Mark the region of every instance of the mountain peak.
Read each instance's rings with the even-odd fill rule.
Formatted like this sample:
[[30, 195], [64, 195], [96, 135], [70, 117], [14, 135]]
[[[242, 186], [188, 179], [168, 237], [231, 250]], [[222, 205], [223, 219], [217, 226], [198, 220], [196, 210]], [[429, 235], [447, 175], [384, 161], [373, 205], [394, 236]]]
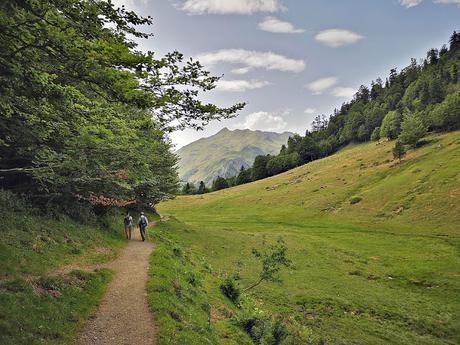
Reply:
[[239, 129], [231, 130], [225, 127], [216, 134], [206, 138], [202, 138], [185, 146], [177, 151], [180, 159], [178, 166], [179, 175], [182, 181], [197, 183], [203, 180], [208, 186], [218, 175], [227, 178], [238, 174], [241, 166], [249, 167], [253, 164], [255, 157], [259, 155], [278, 154], [282, 145], [287, 143], [289, 137], [293, 133], [279, 133], [258, 131], [254, 131], [247, 129]]

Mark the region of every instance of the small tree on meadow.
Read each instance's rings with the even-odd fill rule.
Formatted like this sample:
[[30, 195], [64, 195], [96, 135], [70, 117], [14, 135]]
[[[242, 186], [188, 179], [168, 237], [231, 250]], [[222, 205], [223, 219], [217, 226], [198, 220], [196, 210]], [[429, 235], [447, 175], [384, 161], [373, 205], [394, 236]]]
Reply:
[[403, 157], [406, 155], [406, 151], [404, 146], [398, 139], [398, 142], [397, 140], [393, 149], [393, 155], [394, 159], [398, 159], [400, 163], [401, 162]]
[[275, 244], [268, 247], [261, 251], [254, 249], [252, 251], [253, 255], [260, 261], [262, 267], [257, 280], [244, 289], [244, 293], [256, 287], [265, 281], [276, 282], [281, 282], [281, 279], [279, 277], [279, 273], [283, 267], [287, 268], [291, 266], [291, 261], [287, 257], [287, 247], [283, 239], [279, 238]]
[[426, 135], [427, 131], [425, 126], [419, 116], [413, 113], [406, 113], [403, 121], [401, 124], [401, 132], [398, 139], [404, 145], [409, 145], [415, 148], [420, 139]]

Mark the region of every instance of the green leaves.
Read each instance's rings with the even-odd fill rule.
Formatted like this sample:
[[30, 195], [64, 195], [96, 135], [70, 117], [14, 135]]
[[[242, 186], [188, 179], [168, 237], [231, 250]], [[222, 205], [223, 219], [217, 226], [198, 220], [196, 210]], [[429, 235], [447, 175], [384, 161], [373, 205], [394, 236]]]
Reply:
[[253, 249], [252, 252], [256, 259], [260, 261], [262, 267], [259, 276], [258, 280], [244, 289], [245, 292], [250, 290], [261, 284], [264, 281], [277, 282], [281, 282], [279, 274], [282, 268], [289, 268], [292, 264], [291, 260], [287, 256], [287, 251], [288, 249], [283, 239], [280, 237], [275, 244], [273, 244], [262, 250]]
[[403, 120], [401, 124], [401, 132], [398, 138], [401, 143], [406, 145], [410, 145], [415, 148], [420, 139], [424, 137], [427, 133], [427, 130], [419, 116], [416, 114], [410, 112], [406, 112]]
[[110, 2], [79, 0], [52, 0], [48, 1], [24, 0], [11, 0], [0, 4], [0, 177], [5, 188], [41, 196], [58, 195], [60, 200], [105, 200], [142, 203], [150, 205], [170, 196], [177, 189], [176, 160], [165, 132], [188, 127], [201, 128], [212, 120], [231, 117], [245, 105], [238, 104], [225, 109], [199, 101], [200, 92], [212, 90], [219, 78], [211, 76], [198, 61], [185, 60], [182, 54], [175, 51], [158, 60], [152, 52], [144, 53], [135, 50], [136, 45], [128, 36], [147, 38], [151, 35], [137, 31], [136, 26], [152, 24], [151, 17], [143, 18], [123, 8], [114, 8]]

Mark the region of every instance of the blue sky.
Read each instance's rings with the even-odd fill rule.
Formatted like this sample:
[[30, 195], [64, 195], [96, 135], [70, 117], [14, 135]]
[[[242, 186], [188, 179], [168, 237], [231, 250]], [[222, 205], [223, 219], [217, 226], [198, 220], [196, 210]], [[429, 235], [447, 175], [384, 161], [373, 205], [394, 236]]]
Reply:
[[161, 55], [169, 51], [176, 50], [198, 59], [214, 74], [224, 76], [217, 89], [203, 96], [204, 100], [224, 106], [240, 101], [246, 101], [248, 105], [237, 118], [211, 124], [203, 131], [186, 130], [171, 134], [172, 141], [179, 147], [204, 136], [212, 135], [224, 127], [297, 132], [303, 134], [316, 114], [329, 114], [344, 102], [350, 100], [355, 90], [362, 84], [368, 85], [378, 77], [385, 78], [392, 67], [402, 68], [408, 65], [411, 57], [422, 58], [430, 47], [438, 48], [447, 41], [452, 31], [460, 29], [460, 0], [174, 0], [112, 0], [117, 5], [123, 5], [143, 15], [152, 15], [155, 24], [145, 29], [155, 34], [153, 38], [139, 42], [142, 50], [151, 50]]

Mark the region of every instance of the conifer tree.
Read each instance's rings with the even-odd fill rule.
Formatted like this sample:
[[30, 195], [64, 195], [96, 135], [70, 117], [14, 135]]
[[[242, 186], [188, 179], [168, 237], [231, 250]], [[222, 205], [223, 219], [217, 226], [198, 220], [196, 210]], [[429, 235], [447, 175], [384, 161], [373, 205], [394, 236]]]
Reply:
[[394, 158], [399, 160], [399, 162], [401, 162], [403, 157], [405, 156], [406, 152], [404, 145], [398, 140], [398, 142], [397, 140], [393, 149], [393, 156]]
[[205, 194], [207, 191], [207, 189], [203, 181], [200, 181], [199, 187], [197, 193], [198, 194]]
[[452, 51], [456, 49], [460, 46], [460, 33], [457, 33], [455, 30], [449, 40], [450, 46], [450, 50]]
[[407, 113], [404, 115], [404, 119], [401, 125], [401, 132], [398, 139], [401, 143], [405, 145], [409, 145], [415, 148], [420, 139], [426, 135], [427, 131], [422, 121], [416, 114], [412, 113]]
[[183, 187], [182, 190], [182, 194], [186, 195], [190, 194], [190, 188], [191, 190], [190, 183], [187, 182]]
[[454, 64], [452, 70], [452, 76], [451, 81], [452, 79], [452, 83], [457, 84], [458, 82], [458, 68], [457, 64]]
[[437, 64], [437, 63], [439, 59], [439, 53], [437, 49], [430, 49], [427, 53], [427, 60], [429, 64]]
[[224, 178], [220, 176], [218, 176], [213, 182], [212, 188], [214, 192], [215, 191], [216, 191], [228, 188], [229, 186], [228, 181]]

